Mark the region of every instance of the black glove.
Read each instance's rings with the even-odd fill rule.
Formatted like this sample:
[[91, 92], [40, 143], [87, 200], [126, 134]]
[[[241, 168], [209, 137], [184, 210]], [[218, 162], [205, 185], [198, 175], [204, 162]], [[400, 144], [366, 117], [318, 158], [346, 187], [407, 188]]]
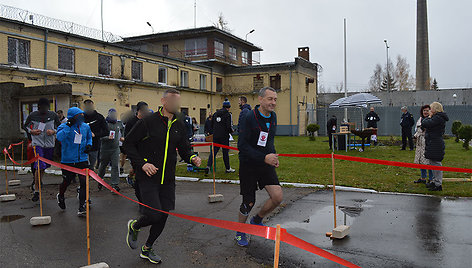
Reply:
[[67, 123], [65, 124], [70, 127], [75, 124], [76, 120], [73, 116], [72, 118], [68, 119]]
[[86, 145], [85, 150], [84, 148], [84, 153], [88, 154], [91, 150], [92, 148], [92, 146], [90, 145]]

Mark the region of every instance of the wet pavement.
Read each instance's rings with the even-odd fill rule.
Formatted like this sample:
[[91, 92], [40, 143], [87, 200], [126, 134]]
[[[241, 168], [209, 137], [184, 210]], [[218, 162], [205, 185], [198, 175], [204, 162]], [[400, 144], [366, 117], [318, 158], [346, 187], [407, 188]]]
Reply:
[[[324, 235], [333, 228], [332, 195], [331, 191], [317, 191], [310, 189], [284, 188], [285, 200], [280, 210], [273, 215], [267, 224], [274, 226], [279, 223], [291, 233], [332, 253], [363, 267], [471, 267], [472, 255], [472, 199], [453, 199], [433, 197], [342, 192], [337, 191], [338, 210], [337, 208], [338, 224], [342, 224], [346, 214], [346, 224], [351, 225], [351, 234], [343, 240], [331, 240]], [[10, 188], [11, 192], [16, 192], [18, 200], [0, 204], [0, 267], [77, 267], [86, 264], [86, 238], [85, 219], [76, 216], [78, 204], [74, 186], [70, 187], [66, 195], [67, 210], [61, 212], [54, 199], [61, 177], [49, 175], [44, 179], [44, 214], [53, 217], [50, 226], [32, 227], [28, 219], [39, 214], [39, 205], [31, 203], [28, 186], [31, 181], [31, 174], [19, 176], [23, 185]], [[165, 261], [158, 267], [272, 267], [274, 242], [253, 236], [249, 248], [240, 248], [234, 244], [234, 232], [170, 217], [168, 223], [155, 248]], [[130, 218], [138, 216], [137, 205], [105, 190], [98, 192], [94, 181], [91, 185], [92, 192], [91, 229], [91, 247], [92, 263], [103, 261], [114, 267], [150, 267], [155, 266], [139, 258], [139, 253], [128, 248], [125, 243], [126, 223]], [[208, 183], [177, 182], [177, 208], [175, 212], [217, 219], [235, 220], [240, 203], [239, 186], [230, 184], [217, 184], [217, 193], [224, 194], [225, 202], [213, 204], [207, 203], [207, 196], [212, 190], [212, 185]], [[280, 261], [282, 267], [341, 267], [331, 261], [282, 243]], [[257, 193], [257, 206], [268, 197], [264, 190]], [[134, 190], [123, 184], [122, 191], [127, 196], [134, 197]], [[4, 190], [4, 173], [0, 172], [0, 193]], [[139, 242], [144, 242], [148, 229], [144, 229], [139, 238]]]
[[[78, 205], [74, 184], [70, 186], [66, 195], [67, 210], [63, 211], [59, 209], [54, 198], [61, 180], [59, 176], [47, 175], [44, 181], [44, 214], [52, 217], [52, 224], [47, 226], [32, 227], [29, 222], [31, 216], [39, 216], [39, 205], [31, 202], [28, 188], [31, 181], [31, 173], [20, 177], [23, 185], [16, 187], [10, 187], [10, 192], [16, 192], [18, 200], [0, 204], [0, 267], [77, 267], [87, 264], [85, 219], [76, 216]], [[252, 248], [240, 248], [235, 243], [234, 232], [188, 221], [171, 216], [162, 235], [155, 244], [155, 249], [164, 262], [157, 267], [265, 267], [263, 262], [253, 258], [247, 253]], [[92, 263], [104, 261], [112, 267], [155, 267], [155, 265], [139, 258], [139, 251], [129, 249], [125, 243], [126, 224], [129, 219], [138, 216], [138, 209], [137, 205], [106, 190], [98, 192], [94, 181], [91, 185], [92, 192], [91, 227], [91, 249]], [[206, 197], [214, 190], [211, 183], [199, 183], [177, 182], [177, 191], [176, 212], [190, 215], [236, 221], [240, 205], [239, 186], [230, 184], [217, 184], [217, 193], [224, 194], [225, 202], [209, 204]], [[315, 190], [308, 189], [286, 188], [284, 205], [302, 197]], [[134, 197], [134, 190], [123, 184], [121, 192], [128, 196]], [[143, 228], [138, 241], [144, 244], [149, 228]], [[3, 172], [0, 172], [0, 193], [5, 189]], [[265, 191], [259, 191], [257, 197], [261, 201], [267, 198]], [[264, 263], [269, 266], [273, 260]]]
[[[332, 191], [318, 191], [303, 198], [288, 206], [270, 221], [271, 225], [280, 224], [291, 233], [340, 257], [350, 261], [362, 267], [472, 267], [472, 199], [463, 198], [453, 199], [435, 197], [356, 193], [352, 192], [337, 192], [337, 224], [344, 224], [344, 215], [346, 215], [346, 224], [351, 226], [350, 235], [342, 240], [331, 240], [324, 235], [332, 230], [334, 219], [333, 214]], [[281, 249], [281, 261], [284, 267], [341, 267], [325, 259], [309, 254], [284, 243]], [[272, 257], [268, 250], [274, 247], [272, 242], [257, 240], [252, 245], [252, 256], [267, 259]]]

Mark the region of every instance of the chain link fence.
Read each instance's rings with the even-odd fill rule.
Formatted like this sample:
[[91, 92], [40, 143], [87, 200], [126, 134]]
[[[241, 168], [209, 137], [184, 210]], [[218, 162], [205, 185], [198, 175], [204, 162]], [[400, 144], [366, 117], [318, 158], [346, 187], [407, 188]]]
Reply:
[[[378, 136], [388, 136], [392, 135], [397, 136], [401, 135], [400, 119], [402, 114], [400, 106], [379, 106], [375, 108], [375, 112], [379, 115], [380, 119], [378, 123]], [[451, 129], [452, 123], [456, 120], [460, 121], [464, 124], [472, 124], [472, 105], [449, 105], [444, 107], [444, 109], [449, 118], [449, 120], [446, 125], [446, 134], [452, 135]], [[317, 121], [320, 126], [319, 135], [327, 135], [326, 122], [332, 115], [336, 115], [338, 124], [338, 127], [344, 117], [344, 108], [317, 108]], [[368, 108], [348, 108], [348, 121], [356, 123], [356, 129], [362, 129], [362, 121], [366, 127], [366, 122], [364, 120], [365, 115], [369, 112]], [[420, 110], [421, 106], [409, 106], [408, 110], [413, 116], [416, 122], [420, 115]]]

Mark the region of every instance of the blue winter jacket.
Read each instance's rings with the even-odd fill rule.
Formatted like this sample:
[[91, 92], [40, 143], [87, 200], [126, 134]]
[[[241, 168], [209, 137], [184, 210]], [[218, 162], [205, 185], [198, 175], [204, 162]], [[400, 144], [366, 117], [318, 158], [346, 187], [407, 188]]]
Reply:
[[[88, 161], [88, 154], [84, 153], [85, 147], [88, 145], [92, 146], [92, 133], [90, 127], [85, 123], [76, 123], [70, 127], [66, 123], [62, 123], [58, 128], [57, 133], [57, 140], [61, 141], [62, 150], [61, 163], [75, 163], [84, 162]], [[83, 113], [83, 111], [77, 107], [73, 107], [68, 110], [67, 116], [68, 120], [78, 114]], [[80, 144], [74, 143], [75, 137], [78, 133], [82, 135]]]

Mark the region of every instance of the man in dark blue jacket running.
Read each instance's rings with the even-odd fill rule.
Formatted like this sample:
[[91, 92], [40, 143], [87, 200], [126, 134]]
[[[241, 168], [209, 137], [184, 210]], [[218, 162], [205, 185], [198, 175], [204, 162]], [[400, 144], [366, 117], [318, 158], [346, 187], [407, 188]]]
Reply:
[[[238, 218], [240, 223], [245, 223], [251, 210], [255, 206], [256, 192], [259, 189], [264, 189], [268, 192], [269, 196], [257, 214], [251, 218], [250, 223], [263, 226], [262, 219], [282, 203], [283, 193], [275, 169], [279, 166], [279, 162], [274, 145], [274, 139], [276, 131], [277, 122], [275, 110], [277, 98], [277, 94], [274, 88], [269, 87], [265, 87], [260, 90], [258, 99], [260, 103], [256, 108], [245, 115], [240, 128], [238, 143], [240, 166], [239, 172], [240, 184], [240, 192], [242, 199]], [[246, 233], [236, 232], [236, 239], [239, 246], [247, 246], [248, 242]]]

